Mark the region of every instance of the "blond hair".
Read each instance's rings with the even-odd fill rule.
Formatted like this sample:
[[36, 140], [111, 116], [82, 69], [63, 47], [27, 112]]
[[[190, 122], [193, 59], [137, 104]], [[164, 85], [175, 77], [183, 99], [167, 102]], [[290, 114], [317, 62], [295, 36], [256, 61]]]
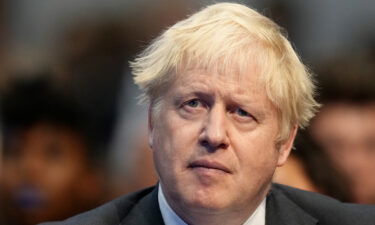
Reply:
[[261, 77], [268, 97], [279, 111], [280, 120], [279, 141], [286, 140], [292, 128], [297, 125], [302, 128], [306, 126], [315, 113], [319, 105], [314, 99], [314, 92], [315, 86], [310, 73], [302, 63], [289, 42], [283, 34], [281, 28], [271, 20], [252, 9], [238, 3], [218, 3], [205, 8], [186, 19], [179, 22], [168, 29], [152, 42], [131, 64], [135, 82], [143, 92], [142, 100], [151, 103], [156, 103], [163, 93], [179, 74], [179, 69], [195, 66], [200, 66], [204, 68], [210, 68], [214, 65], [224, 71], [233, 68], [233, 64], [240, 69], [255, 61], [262, 71]]

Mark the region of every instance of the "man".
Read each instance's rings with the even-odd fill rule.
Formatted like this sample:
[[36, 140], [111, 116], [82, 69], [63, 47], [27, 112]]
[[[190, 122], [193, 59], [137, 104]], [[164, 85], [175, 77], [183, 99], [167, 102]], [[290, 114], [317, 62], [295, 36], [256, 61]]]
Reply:
[[160, 181], [157, 186], [123, 197], [92, 211], [67, 220], [61, 224], [163, 224], [224, 225], [254, 224], [258, 225], [293, 224], [373, 224], [375, 220], [374, 208], [344, 204], [326, 197], [278, 185], [271, 185], [271, 180], [276, 167], [283, 165], [289, 154], [298, 128], [306, 125], [318, 106], [313, 97], [314, 86], [307, 71], [277, 25], [265, 17], [242, 5], [230, 3], [220, 3], [208, 7], [171, 27], [152, 43], [132, 64], [136, 82], [144, 92], [143, 99], [149, 103], [149, 143], [153, 151], [155, 165]]

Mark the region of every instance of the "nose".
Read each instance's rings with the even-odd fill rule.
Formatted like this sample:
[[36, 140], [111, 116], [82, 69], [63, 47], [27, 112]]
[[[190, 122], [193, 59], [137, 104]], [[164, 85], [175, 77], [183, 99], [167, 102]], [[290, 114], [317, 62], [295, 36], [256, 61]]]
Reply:
[[199, 139], [200, 144], [209, 152], [214, 152], [220, 149], [227, 149], [229, 145], [229, 142], [227, 125], [226, 111], [218, 106], [211, 108], [204, 122], [201, 133]]

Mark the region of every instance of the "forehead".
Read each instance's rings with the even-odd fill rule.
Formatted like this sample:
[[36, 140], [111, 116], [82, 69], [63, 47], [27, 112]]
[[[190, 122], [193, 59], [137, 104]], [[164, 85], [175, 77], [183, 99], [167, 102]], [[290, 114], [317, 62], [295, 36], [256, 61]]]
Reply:
[[236, 84], [239, 88], [243, 84], [250, 83], [259, 84], [264, 71], [265, 71], [261, 62], [262, 54], [254, 48], [252, 51], [247, 50], [242, 52], [233, 52], [227, 55], [218, 58], [209, 56], [195, 57], [194, 56], [186, 58], [181, 64], [182, 66], [178, 67], [176, 71], [177, 79], [183, 82], [187, 75], [194, 76], [201, 79], [210, 79], [214, 78], [223, 79], [231, 84]]
[[367, 136], [371, 135], [375, 135], [375, 103], [365, 104], [337, 103], [330, 103], [323, 107], [321, 111], [313, 121], [312, 125], [312, 129], [313, 135], [319, 139], [323, 139], [331, 137], [341, 137], [347, 141], [356, 139], [360, 139]]
[[221, 68], [213, 67], [215, 68], [193, 68], [182, 71], [178, 74], [175, 84], [181, 86], [188, 88], [195, 89], [205, 89], [214, 87], [223, 89], [229, 92], [239, 94], [245, 94], [251, 92], [258, 93], [265, 92], [265, 90], [260, 79], [259, 80], [259, 75], [255, 68], [251, 68], [249, 67], [247, 71], [241, 70], [241, 71], [235, 68], [229, 69], [221, 70]]
[[18, 146], [22, 145], [23, 150], [31, 151], [36, 150], [41, 150], [45, 149], [49, 151], [56, 149], [58, 149], [71, 152], [76, 153], [82, 149], [82, 152], [86, 148], [84, 142], [83, 136], [68, 127], [61, 125], [45, 122], [39, 122], [37, 123], [18, 132], [19, 133], [15, 133], [15, 141], [18, 142]]
[[316, 120], [318, 121], [324, 119], [328, 121], [346, 120], [345, 124], [350, 124], [350, 122], [354, 122], [357, 124], [363, 124], [363, 125], [367, 124], [366, 121], [375, 121], [375, 103], [358, 104], [352, 103], [340, 102], [335, 103], [330, 103], [324, 106], [320, 113], [318, 115]]
[[[186, 71], [193, 70], [199, 70], [208, 71], [212, 74], [229, 75], [227, 74], [235, 75], [242, 77], [250, 73], [260, 75], [267, 70], [267, 64], [264, 62], [269, 61], [270, 49], [266, 48], [258, 41], [253, 40], [248, 43], [231, 48], [222, 46], [217, 48], [212, 49], [212, 46], [206, 46], [206, 51], [199, 52], [193, 49], [189, 49], [185, 50], [180, 62], [176, 66], [177, 75]], [[215, 43], [215, 40], [211, 41]]]

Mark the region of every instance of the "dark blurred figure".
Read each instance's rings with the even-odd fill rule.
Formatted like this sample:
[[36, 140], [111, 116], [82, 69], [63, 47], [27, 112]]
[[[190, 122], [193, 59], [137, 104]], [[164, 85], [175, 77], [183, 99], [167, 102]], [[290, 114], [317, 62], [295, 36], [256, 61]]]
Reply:
[[112, 132], [116, 122], [117, 114], [116, 109], [122, 81], [124, 74], [124, 70], [128, 55], [125, 45], [124, 38], [124, 30], [120, 23], [113, 21], [106, 21], [92, 20], [94, 21], [82, 22], [69, 28], [66, 32], [61, 41], [58, 52], [59, 58], [60, 69], [58, 73], [60, 81], [64, 86], [65, 90], [75, 97], [78, 101], [94, 119], [90, 125], [96, 140], [101, 147], [106, 148], [112, 136]]
[[374, 58], [351, 55], [352, 56], [344, 58], [328, 63], [320, 69], [318, 78], [320, 89], [320, 102], [324, 104], [319, 114], [313, 119], [310, 130], [313, 139], [321, 146], [332, 162], [332, 165], [347, 179], [350, 192], [353, 197], [351, 201], [361, 203], [375, 204], [375, 97], [375, 62]]
[[[121, 96], [123, 90], [128, 88], [129, 84], [133, 85], [132, 78], [129, 72], [128, 61], [133, 59], [134, 55], [150, 41], [165, 27], [184, 17], [191, 3], [181, 0], [163, 0], [152, 6], [147, 2], [129, 12], [120, 17], [89, 17], [67, 27], [61, 39], [58, 43], [57, 54], [59, 58], [58, 62], [61, 69], [60, 73], [61, 80], [67, 90], [75, 96], [80, 103], [84, 105], [95, 119], [92, 125], [93, 130], [97, 133], [97, 140], [101, 139], [102, 146], [106, 148], [112, 138], [114, 129], [117, 125], [118, 119], [129, 111], [136, 96]], [[118, 112], [119, 108], [118, 104], [125, 105], [127, 112]]]
[[4, 74], [9, 70], [9, 66], [11, 62], [10, 51], [9, 46], [10, 44], [9, 39], [10, 41], [9, 34], [9, 27], [6, 14], [8, 11], [8, 5], [9, 1], [1, 0], [0, 1], [0, 88], [3, 88], [5, 83], [7, 82], [7, 78], [9, 78]]
[[17, 81], [8, 92], [4, 94], [1, 103], [1, 111], [4, 140], [4, 153], [3, 174], [0, 182], [1, 194], [0, 203], [1, 207], [0, 212], [4, 214], [4, 225], [30, 225], [49, 220], [63, 219], [77, 213], [94, 207], [102, 202], [104, 195], [103, 167], [99, 162], [102, 156], [95, 147], [87, 126], [89, 119], [72, 99], [57, 92], [51, 83], [43, 77], [35, 80]]

